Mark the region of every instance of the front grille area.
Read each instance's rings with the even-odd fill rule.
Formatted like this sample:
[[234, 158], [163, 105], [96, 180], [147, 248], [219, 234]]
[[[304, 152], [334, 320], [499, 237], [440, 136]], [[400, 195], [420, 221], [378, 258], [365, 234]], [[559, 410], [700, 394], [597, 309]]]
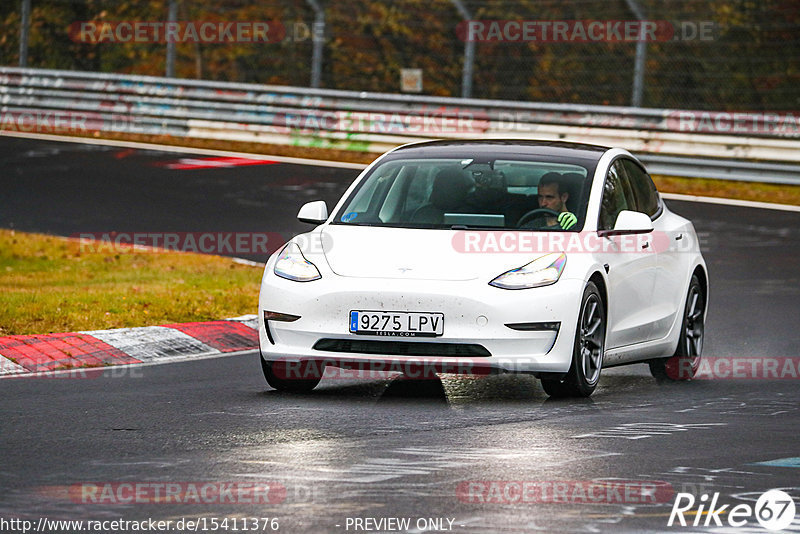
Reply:
[[356, 353], [382, 355], [443, 357], [490, 357], [491, 353], [486, 348], [479, 344], [445, 343], [365, 340], [355, 339], [329, 339], [325, 338], [319, 340], [314, 344], [313, 349], [323, 351], [349, 353]]

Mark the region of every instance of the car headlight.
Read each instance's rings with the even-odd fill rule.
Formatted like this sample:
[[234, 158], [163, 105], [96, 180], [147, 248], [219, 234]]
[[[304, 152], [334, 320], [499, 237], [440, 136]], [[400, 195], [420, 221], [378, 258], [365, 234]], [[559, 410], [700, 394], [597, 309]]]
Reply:
[[506, 272], [500, 275], [491, 281], [490, 285], [500, 288], [507, 289], [522, 289], [538, 287], [549, 285], [555, 283], [559, 278], [564, 268], [566, 261], [566, 255], [563, 253], [552, 253], [541, 257], [521, 267]]
[[281, 252], [276, 262], [274, 269], [274, 273], [278, 276], [287, 279], [300, 282], [306, 282], [316, 280], [321, 278], [321, 274], [314, 264], [308, 261], [303, 255], [299, 247], [296, 243], [289, 243]]

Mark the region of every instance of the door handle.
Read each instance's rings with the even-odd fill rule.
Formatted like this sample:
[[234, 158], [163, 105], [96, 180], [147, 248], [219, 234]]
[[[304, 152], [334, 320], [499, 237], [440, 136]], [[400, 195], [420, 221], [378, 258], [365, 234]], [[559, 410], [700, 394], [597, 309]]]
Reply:
[[675, 238], [675, 240], [682, 240], [683, 238], [683, 234], [681, 233], [682, 234], [678, 234]]
[[644, 242], [646, 243], [642, 244], [642, 249], [650, 248], [649, 247], [649, 242]]

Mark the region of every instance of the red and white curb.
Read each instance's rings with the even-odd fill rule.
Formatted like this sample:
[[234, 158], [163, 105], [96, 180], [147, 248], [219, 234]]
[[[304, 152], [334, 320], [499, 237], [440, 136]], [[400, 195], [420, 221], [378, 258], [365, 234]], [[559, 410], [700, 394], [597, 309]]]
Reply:
[[38, 335], [20, 335], [0, 337], [0, 377], [47, 373], [70, 369], [100, 368], [108, 366], [173, 361], [213, 356], [242, 351], [255, 350], [258, 346], [258, 319], [255, 314], [218, 321], [170, 324], [157, 326]]

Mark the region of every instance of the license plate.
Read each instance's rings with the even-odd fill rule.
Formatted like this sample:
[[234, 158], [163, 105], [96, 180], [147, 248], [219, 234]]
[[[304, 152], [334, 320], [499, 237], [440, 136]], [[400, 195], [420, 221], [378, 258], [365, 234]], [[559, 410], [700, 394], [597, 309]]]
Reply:
[[363, 311], [350, 311], [349, 330], [353, 334], [383, 336], [410, 337], [434, 337], [443, 335], [444, 313]]

